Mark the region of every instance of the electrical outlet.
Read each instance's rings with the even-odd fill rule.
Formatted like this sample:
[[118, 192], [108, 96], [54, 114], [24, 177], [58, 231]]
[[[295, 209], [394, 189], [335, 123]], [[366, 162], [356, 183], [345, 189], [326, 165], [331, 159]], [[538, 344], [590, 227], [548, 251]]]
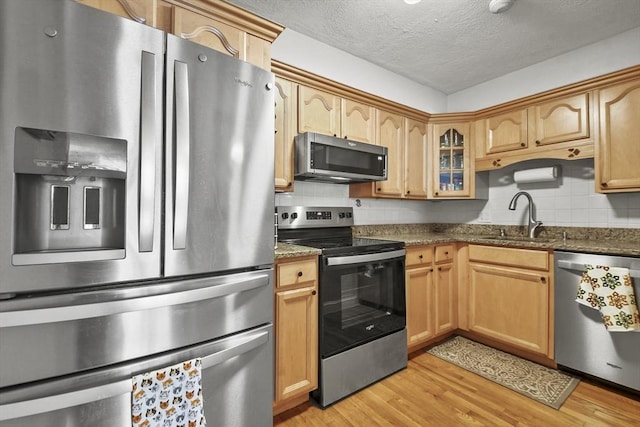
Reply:
[[484, 210], [480, 212], [480, 214], [478, 220], [479, 223], [484, 223], [486, 224], [491, 223], [491, 216], [489, 211]]

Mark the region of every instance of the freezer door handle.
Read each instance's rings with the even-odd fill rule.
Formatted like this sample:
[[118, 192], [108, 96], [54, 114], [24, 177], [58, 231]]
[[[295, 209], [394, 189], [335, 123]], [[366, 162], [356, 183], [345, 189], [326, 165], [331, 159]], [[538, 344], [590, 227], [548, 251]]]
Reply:
[[263, 331], [247, 337], [238, 338], [238, 342], [235, 342], [233, 346], [216, 353], [207, 356], [202, 358], [202, 368], [205, 369], [222, 363], [232, 358], [248, 352], [267, 343], [269, 339], [269, 331]]
[[[53, 390], [45, 397], [0, 405], [0, 421], [14, 419], [63, 409], [110, 398], [124, 394], [132, 393], [132, 378], [126, 378], [116, 382], [69, 392], [58, 393], [59, 390]], [[269, 339], [269, 331], [261, 330], [250, 334], [245, 334], [234, 339], [233, 337], [227, 340], [228, 347], [215, 353], [202, 357], [203, 376], [206, 369], [222, 363], [232, 358], [250, 351], [268, 343]], [[136, 375], [143, 372], [149, 372], [155, 369], [161, 369], [166, 366], [157, 366], [153, 368], [148, 367], [148, 362], [130, 366], [129, 371]], [[180, 360], [173, 363], [181, 363]]]
[[[62, 304], [44, 308], [0, 312], [0, 328], [14, 327], [67, 321], [92, 318], [153, 309], [224, 297], [233, 294], [247, 291], [269, 285], [271, 276], [268, 272], [247, 278], [231, 279], [222, 283], [183, 291], [165, 293], [157, 295], [121, 300], [100, 302], [89, 304], [68, 305]], [[205, 284], [209, 283], [209, 279], [200, 279]]]
[[190, 141], [188, 68], [186, 63], [179, 61], [175, 61], [174, 68], [175, 112], [175, 176], [174, 199], [174, 223], [173, 250], [186, 249], [187, 223], [189, 195]]
[[[568, 270], [580, 271], [584, 271], [586, 268], [584, 263], [580, 263], [563, 260], [557, 260], [556, 265], [561, 268]], [[629, 273], [631, 277], [636, 278], [640, 278], [640, 270], [629, 269]], [[616, 267], [615, 265], [610, 267]]]
[[140, 164], [139, 233], [139, 252], [149, 252], [153, 250], [154, 231], [155, 185], [156, 167], [155, 163], [156, 153], [156, 131], [157, 127], [156, 106], [156, 87], [155, 54], [147, 52], [142, 52], [141, 112], [140, 137]]

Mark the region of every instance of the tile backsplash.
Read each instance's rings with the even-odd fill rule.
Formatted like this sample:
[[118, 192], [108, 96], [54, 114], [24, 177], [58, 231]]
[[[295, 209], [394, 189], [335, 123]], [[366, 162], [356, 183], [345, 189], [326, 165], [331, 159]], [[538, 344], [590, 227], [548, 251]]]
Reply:
[[[549, 226], [602, 227], [619, 228], [640, 228], [640, 193], [619, 193], [606, 195], [595, 192], [593, 158], [573, 161], [551, 160], [538, 160], [518, 163], [495, 171], [485, 172], [489, 174], [489, 199], [485, 200], [407, 201], [387, 199], [361, 199], [358, 207], [357, 200], [349, 198], [348, 185], [326, 184], [296, 181], [293, 193], [276, 193], [276, 205], [337, 206], [354, 206], [355, 225], [429, 223], [448, 223], [524, 225], [527, 219], [527, 198], [519, 198], [515, 212], [508, 210], [509, 202], [518, 191], [528, 191], [534, 199], [536, 218]], [[513, 171], [554, 165], [559, 165], [561, 170], [558, 181], [526, 184], [514, 184]]]

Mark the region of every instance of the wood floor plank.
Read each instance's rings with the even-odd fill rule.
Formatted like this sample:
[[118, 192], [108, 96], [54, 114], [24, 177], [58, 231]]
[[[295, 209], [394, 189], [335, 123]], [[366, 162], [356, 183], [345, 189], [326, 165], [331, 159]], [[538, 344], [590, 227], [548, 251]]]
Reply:
[[640, 397], [623, 393], [603, 385], [582, 380], [560, 409], [556, 410], [431, 355], [427, 353], [413, 353], [407, 368], [323, 410], [310, 402], [274, 417], [274, 427], [320, 426], [341, 427], [396, 426], [419, 427], [436, 426], [497, 426], [568, 427], [577, 426], [600, 427], [640, 427]]

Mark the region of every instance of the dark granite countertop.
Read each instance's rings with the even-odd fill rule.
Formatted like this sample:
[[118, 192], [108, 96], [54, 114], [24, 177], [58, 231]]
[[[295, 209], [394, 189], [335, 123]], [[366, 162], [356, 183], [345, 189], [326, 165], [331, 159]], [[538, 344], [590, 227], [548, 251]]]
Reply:
[[[403, 224], [399, 225], [373, 225], [352, 227], [354, 236], [366, 237], [402, 241], [408, 246], [431, 244], [439, 244], [452, 242], [473, 243], [507, 247], [540, 249], [640, 257], [640, 229], [583, 228], [579, 227], [546, 227], [541, 230], [539, 236], [533, 239], [526, 237], [526, 227], [467, 224]], [[281, 258], [321, 254], [318, 249], [279, 243], [275, 258]], [[505, 237], [500, 237], [500, 229], [505, 230]], [[567, 239], [563, 239], [563, 232], [567, 233]]]

